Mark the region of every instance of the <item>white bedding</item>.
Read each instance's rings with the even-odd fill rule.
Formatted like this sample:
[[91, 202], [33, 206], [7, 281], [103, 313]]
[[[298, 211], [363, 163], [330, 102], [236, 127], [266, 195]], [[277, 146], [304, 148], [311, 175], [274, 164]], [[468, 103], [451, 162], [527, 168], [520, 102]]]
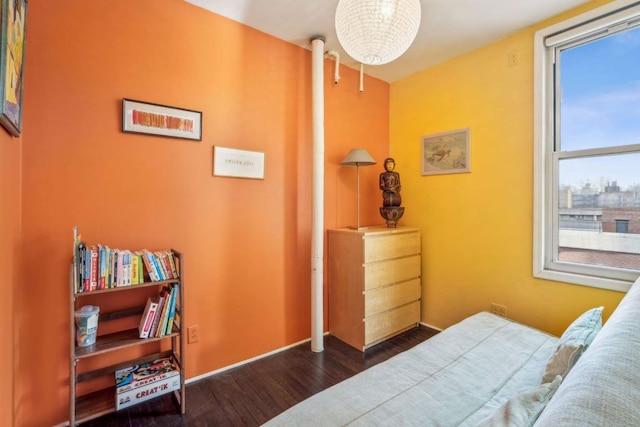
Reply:
[[267, 426], [414, 426], [472, 426], [491, 414], [509, 397], [539, 384], [549, 357], [554, 352], [558, 339], [535, 329], [484, 312], [472, 316], [449, 328], [417, 346], [315, 395], [284, 412], [265, 424]]
[[570, 426], [589, 427], [594, 426], [617, 427], [636, 427], [640, 425], [640, 277], [634, 284], [611, 315], [592, 343], [574, 366], [535, 424], [542, 427]]

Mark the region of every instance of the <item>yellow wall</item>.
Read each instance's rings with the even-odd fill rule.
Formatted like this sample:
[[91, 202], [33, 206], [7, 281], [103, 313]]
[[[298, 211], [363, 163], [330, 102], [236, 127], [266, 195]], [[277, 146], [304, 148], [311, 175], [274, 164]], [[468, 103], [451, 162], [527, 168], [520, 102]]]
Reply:
[[[554, 19], [520, 31], [495, 43], [410, 76], [391, 85], [390, 104], [390, 153], [396, 160], [403, 184], [404, 223], [421, 227], [423, 235], [423, 295], [422, 320], [428, 324], [444, 328], [479, 310], [488, 310], [492, 302], [508, 306], [508, 317], [555, 334], [561, 334], [571, 321], [586, 309], [603, 304], [606, 318], [622, 298], [622, 293], [535, 279], [532, 275], [533, 144], [533, 34], [538, 29], [608, 2], [598, 1]], [[421, 136], [466, 127], [471, 130], [471, 173], [428, 176], [421, 176]], [[508, 54], [516, 52], [520, 64], [509, 67]]]

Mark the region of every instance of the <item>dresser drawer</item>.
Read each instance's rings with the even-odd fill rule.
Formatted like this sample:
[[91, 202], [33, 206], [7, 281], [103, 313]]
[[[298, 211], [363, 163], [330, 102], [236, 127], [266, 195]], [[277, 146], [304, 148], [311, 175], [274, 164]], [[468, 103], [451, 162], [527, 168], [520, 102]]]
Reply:
[[364, 262], [366, 263], [402, 257], [410, 255], [420, 254], [421, 251], [420, 232], [401, 232], [397, 234], [377, 235], [376, 234], [364, 236]]
[[364, 311], [364, 317], [366, 318], [420, 299], [421, 295], [421, 286], [420, 279], [416, 278], [409, 281], [379, 288], [365, 292]]
[[420, 254], [408, 257], [377, 262], [365, 264], [364, 269], [364, 290], [368, 290], [420, 277], [421, 265]]
[[365, 347], [376, 343], [405, 329], [407, 329], [417, 324], [420, 319], [420, 301], [411, 303], [366, 319], [364, 319], [365, 329]]

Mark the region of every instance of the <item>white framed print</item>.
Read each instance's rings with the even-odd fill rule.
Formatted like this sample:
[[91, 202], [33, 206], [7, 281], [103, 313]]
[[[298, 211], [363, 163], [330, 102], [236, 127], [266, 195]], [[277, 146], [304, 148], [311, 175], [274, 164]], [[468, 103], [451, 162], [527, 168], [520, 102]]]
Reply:
[[218, 146], [213, 146], [213, 176], [245, 178], [254, 179], [264, 179], [265, 165], [265, 152], [237, 149]]

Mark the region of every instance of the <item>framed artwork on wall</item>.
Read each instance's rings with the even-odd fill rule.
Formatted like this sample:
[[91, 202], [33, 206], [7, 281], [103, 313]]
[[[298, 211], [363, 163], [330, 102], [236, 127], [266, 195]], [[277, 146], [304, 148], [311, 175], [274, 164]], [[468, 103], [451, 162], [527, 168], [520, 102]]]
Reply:
[[422, 175], [429, 175], [459, 173], [470, 172], [470, 133], [469, 128], [462, 129], [444, 132], [422, 137]]
[[202, 141], [202, 113], [197, 111], [157, 104], [133, 100], [124, 98], [122, 106], [123, 115], [122, 122], [122, 128], [123, 132], [129, 132], [195, 140]]
[[263, 152], [236, 149], [217, 146], [214, 146], [213, 161], [213, 175], [216, 176], [245, 178], [258, 179], [264, 179], [265, 163], [265, 153]]
[[1, 20], [0, 29], [0, 123], [12, 136], [19, 136], [22, 129], [22, 102], [24, 75], [24, 61], [26, 38], [27, 0], [0, 0]]

